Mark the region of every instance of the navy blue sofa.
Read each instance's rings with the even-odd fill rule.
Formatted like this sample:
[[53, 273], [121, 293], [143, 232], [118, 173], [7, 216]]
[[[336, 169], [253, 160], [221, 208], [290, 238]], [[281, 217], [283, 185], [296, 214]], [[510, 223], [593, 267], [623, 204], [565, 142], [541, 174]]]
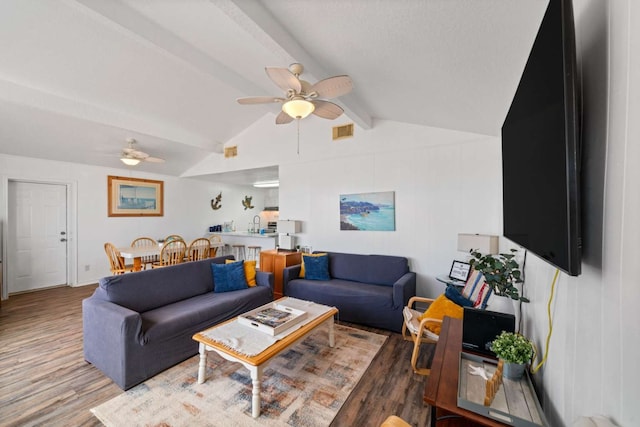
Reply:
[[273, 273], [257, 272], [256, 278], [257, 286], [231, 292], [215, 293], [211, 269], [211, 263], [223, 263], [233, 256], [225, 256], [168, 267], [102, 278], [93, 295], [83, 301], [83, 343], [85, 360], [99, 369], [120, 387], [125, 390], [198, 353], [198, 343], [191, 338], [194, 334], [214, 325], [272, 301]]
[[[283, 269], [283, 287], [284, 295], [336, 307], [339, 311], [338, 318], [343, 321], [361, 324], [397, 332], [401, 331], [403, 321], [402, 308], [407, 305], [409, 298], [416, 295], [416, 273], [409, 271], [408, 259], [404, 257], [381, 255], [369, 255], [329, 252], [329, 272], [331, 279], [327, 281], [311, 280], [299, 278], [301, 266], [297, 264]], [[317, 253], [324, 251], [313, 251]]]

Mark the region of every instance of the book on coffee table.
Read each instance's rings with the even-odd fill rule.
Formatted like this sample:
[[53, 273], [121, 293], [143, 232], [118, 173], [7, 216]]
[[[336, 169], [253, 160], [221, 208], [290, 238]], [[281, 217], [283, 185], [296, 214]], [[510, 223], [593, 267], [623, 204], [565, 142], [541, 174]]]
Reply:
[[278, 303], [272, 303], [253, 310], [239, 316], [237, 321], [240, 323], [271, 335], [277, 335], [283, 331], [299, 323], [307, 317], [307, 313]]

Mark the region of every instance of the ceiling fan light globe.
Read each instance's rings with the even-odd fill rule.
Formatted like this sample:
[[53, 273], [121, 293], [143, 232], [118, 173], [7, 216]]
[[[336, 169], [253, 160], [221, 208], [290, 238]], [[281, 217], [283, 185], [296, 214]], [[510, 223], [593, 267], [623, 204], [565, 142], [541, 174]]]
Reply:
[[300, 119], [305, 118], [311, 114], [315, 109], [314, 104], [310, 102], [303, 99], [295, 99], [287, 102], [282, 105], [282, 110], [291, 117], [295, 119]]
[[120, 160], [126, 165], [130, 166], [134, 166], [140, 163], [140, 160], [138, 159], [126, 157], [122, 157]]

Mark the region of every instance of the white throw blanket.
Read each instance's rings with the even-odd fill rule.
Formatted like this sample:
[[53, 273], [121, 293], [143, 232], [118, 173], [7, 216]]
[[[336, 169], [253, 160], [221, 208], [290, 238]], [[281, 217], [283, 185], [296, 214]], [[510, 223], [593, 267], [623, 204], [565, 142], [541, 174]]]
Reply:
[[268, 334], [239, 323], [236, 319], [228, 323], [205, 332], [201, 334], [216, 342], [241, 354], [248, 356], [254, 356], [262, 352], [275, 343], [333, 308], [325, 305], [293, 298], [286, 298], [277, 301], [278, 304], [286, 306], [306, 312], [307, 316], [304, 320], [279, 334], [274, 336]]

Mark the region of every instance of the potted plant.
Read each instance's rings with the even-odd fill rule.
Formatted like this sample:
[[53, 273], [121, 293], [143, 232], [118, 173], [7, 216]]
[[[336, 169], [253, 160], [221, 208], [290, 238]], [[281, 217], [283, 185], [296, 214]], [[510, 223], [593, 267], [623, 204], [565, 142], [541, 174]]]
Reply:
[[504, 331], [494, 339], [491, 345], [491, 349], [499, 359], [503, 360], [504, 366], [503, 373], [505, 377], [512, 379], [518, 379], [522, 377], [527, 364], [533, 356], [534, 352], [532, 343], [525, 337], [521, 334]]
[[520, 296], [518, 288], [515, 285], [523, 282], [518, 263], [514, 260], [516, 249], [511, 249], [512, 254], [483, 255], [479, 252], [473, 249], [469, 252], [473, 258], [469, 262], [474, 269], [482, 273], [485, 281], [491, 288], [493, 293], [498, 296], [504, 296], [509, 297], [514, 300], [519, 300], [525, 302], [530, 302], [526, 297]]

